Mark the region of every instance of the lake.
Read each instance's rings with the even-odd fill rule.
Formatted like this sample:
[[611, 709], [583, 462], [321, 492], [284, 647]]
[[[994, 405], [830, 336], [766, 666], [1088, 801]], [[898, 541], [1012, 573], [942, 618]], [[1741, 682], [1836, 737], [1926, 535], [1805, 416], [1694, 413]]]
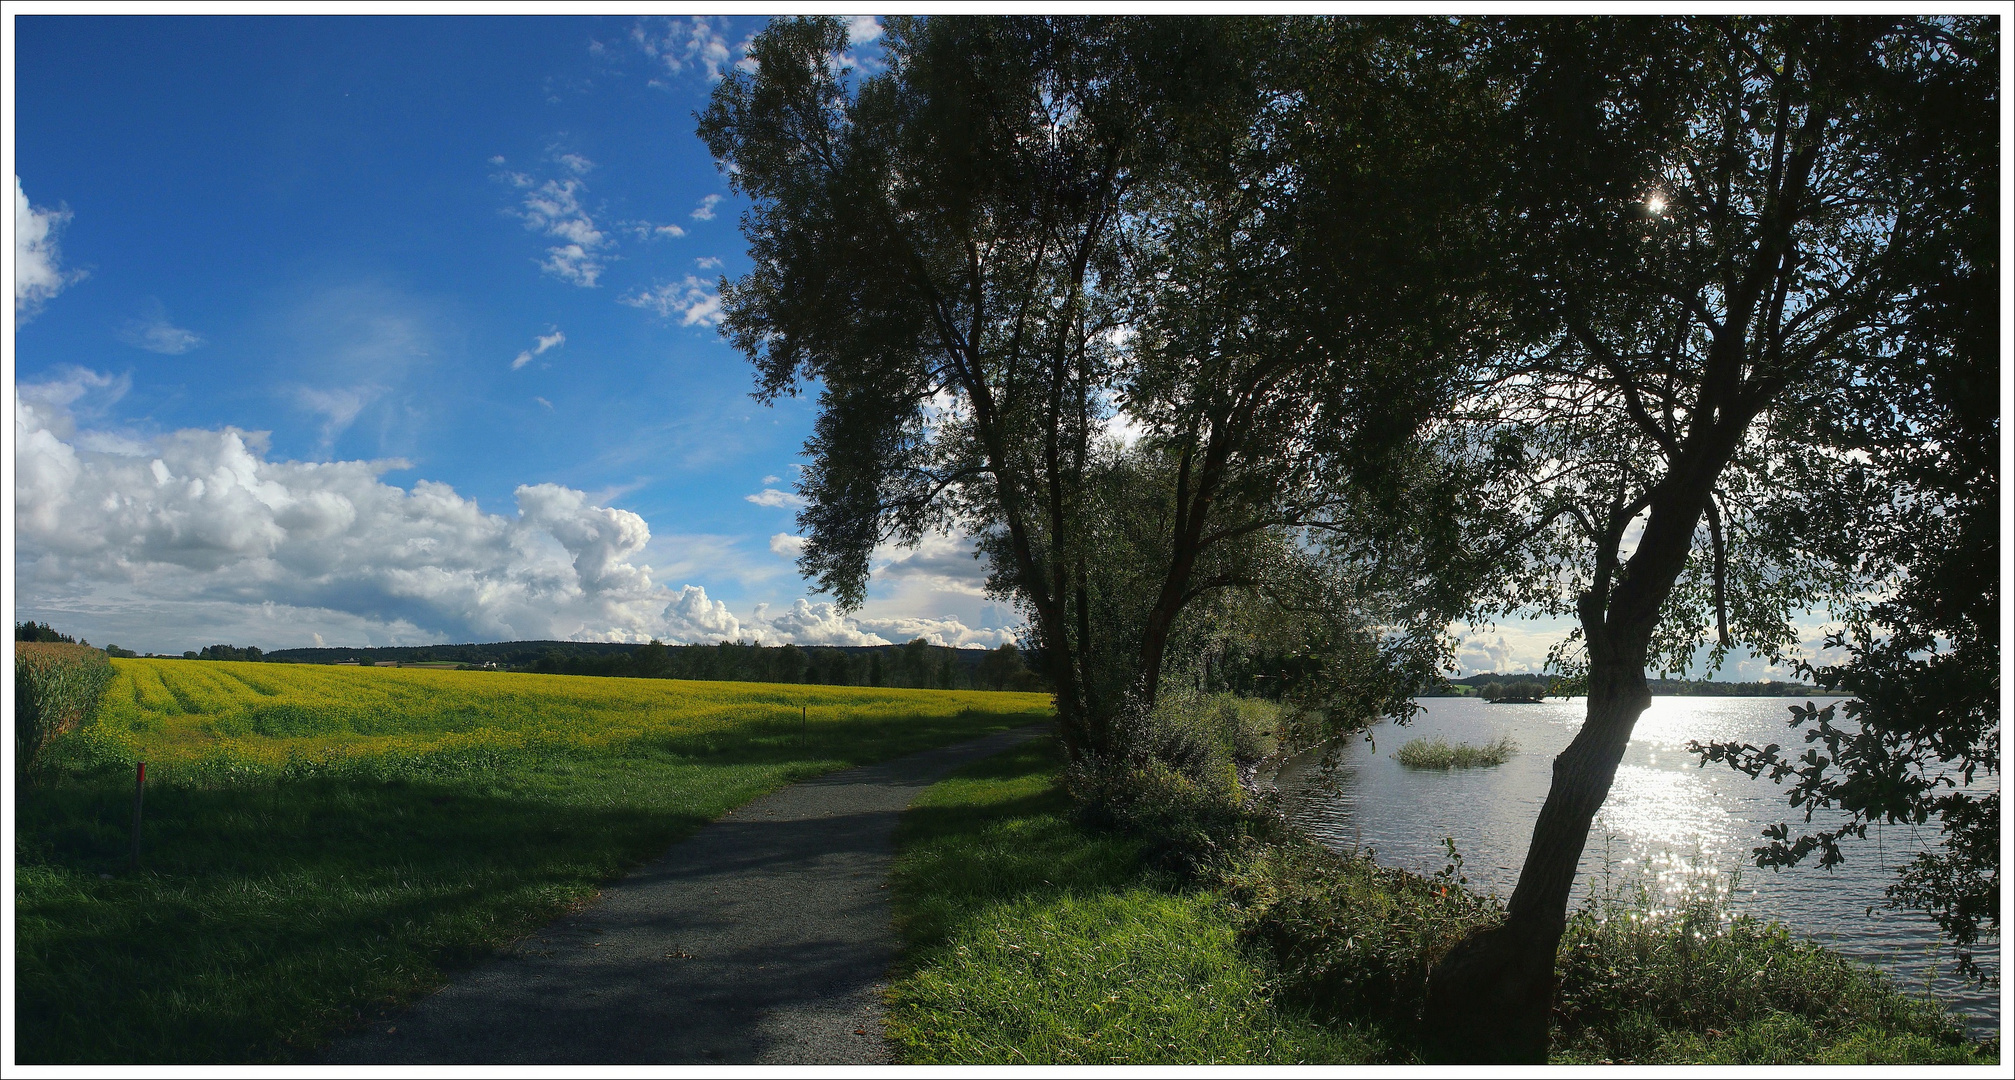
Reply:
[[[1668, 902], [1690, 890], [1714, 888], [1728, 895], [1736, 912], [1779, 921], [1858, 960], [1886, 967], [1902, 985], [1929, 990], [1978, 1028], [1999, 1026], [1999, 995], [1949, 975], [1950, 963], [1928, 916], [1886, 909], [1884, 891], [1898, 866], [1938, 836], [1935, 824], [1921, 831], [1892, 826], [1842, 844], [1847, 861], [1830, 872], [1817, 868], [1817, 857], [1782, 873], [1756, 868], [1750, 856], [1765, 825], [1787, 821], [1797, 837], [1804, 815], [1787, 804], [1782, 787], [1717, 765], [1705, 768], [1684, 747], [1689, 740], [1729, 740], [1803, 748], [1803, 737], [1788, 728], [1790, 698], [1657, 697], [1638, 723], [1606, 804], [1594, 822], [1576, 886], [1577, 903], [1593, 888], [1627, 891], [1641, 885]], [[1404, 727], [1384, 723], [1342, 747], [1334, 773], [1325, 778], [1319, 752], [1291, 759], [1276, 778], [1292, 820], [1338, 851], [1369, 847], [1381, 863], [1429, 874], [1446, 866], [1444, 837], [1453, 837], [1472, 887], [1509, 897], [1529, 843], [1532, 827], [1550, 784], [1552, 759], [1570, 742], [1585, 716], [1584, 699], [1493, 705], [1471, 697], [1420, 699], [1425, 711]], [[1506, 764], [1444, 772], [1407, 769], [1391, 757], [1403, 743], [1419, 736], [1478, 743], [1508, 734], [1521, 748]], [[1997, 943], [1978, 948], [1983, 968], [1998, 974]]]

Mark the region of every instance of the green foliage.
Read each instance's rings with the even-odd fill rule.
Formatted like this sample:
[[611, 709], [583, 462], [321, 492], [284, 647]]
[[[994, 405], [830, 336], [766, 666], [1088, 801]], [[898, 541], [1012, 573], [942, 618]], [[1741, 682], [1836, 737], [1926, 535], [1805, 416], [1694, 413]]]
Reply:
[[14, 740], [17, 784], [25, 786], [41, 776], [45, 748], [55, 738], [92, 722], [115, 673], [105, 655], [84, 645], [18, 641], [15, 648]]
[[1504, 763], [1517, 751], [1516, 743], [1508, 736], [1502, 736], [1486, 744], [1451, 743], [1442, 737], [1412, 739], [1401, 746], [1394, 756], [1403, 766], [1419, 769], [1448, 769], [1492, 766]]
[[1066, 767], [1062, 781], [1083, 821], [1136, 836], [1146, 842], [1150, 861], [1159, 868], [1191, 875], [1226, 864], [1254, 841], [1277, 834], [1280, 822], [1270, 814], [1249, 803], [1238, 776], [1238, 765], [1254, 763], [1275, 744], [1282, 709], [1270, 702], [1241, 700], [1229, 695], [1179, 695], [1164, 696], [1152, 711], [1134, 709], [1120, 719], [1124, 726], [1116, 743], [1125, 752], [1081, 754]]
[[[784, 784], [1037, 720], [1049, 712], [1041, 696], [819, 688], [807, 729], [785, 701], [805, 688], [439, 671], [118, 660], [121, 677], [99, 722], [56, 740], [49, 780], [21, 802], [16, 832], [16, 1049], [21, 1062], [271, 1062], [307, 1059], [334, 1034], [394, 1011], [442, 984], [451, 972], [592, 898], [595, 889], [731, 808]], [[151, 759], [141, 872], [127, 872], [134, 754]]]
[[1426, 878], [1377, 865], [1368, 853], [1339, 856], [1305, 842], [1274, 846], [1229, 879], [1226, 892], [1239, 913], [1242, 937], [1265, 950], [1276, 970], [1276, 984], [1284, 1000], [1331, 1021], [1370, 1024], [1401, 1044], [1414, 1041], [1430, 964], [1468, 932], [1496, 921], [1503, 911], [1497, 902], [1463, 888], [1452, 868], [1446, 878]]
[[1546, 683], [1534, 681], [1519, 681], [1503, 683], [1493, 681], [1485, 684], [1478, 693], [1484, 700], [1494, 703], [1534, 703], [1543, 700], [1547, 695], [1549, 688]]
[[1801, 710], [1793, 721], [1822, 759], [1792, 763], [1763, 748], [1732, 743], [1698, 747], [1704, 758], [1788, 784], [1789, 805], [1845, 810], [1847, 823], [1792, 838], [1787, 824], [1776, 825], [1757, 854], [1761, 865], [1789, 866], [1818, 850], [1823, 867], [1844, 859], [1838, 840], [1864, 836], [1869, 823], [1939, 824], [1941, 850], [1921, 854], [1900, 868], [1890, 901], [1931, 913], [1969, 968], [1975, 943], [1998, 938], [2000, 927], [2000, 793], [1959, 787], [2000, 769], [2000, 414], [2001, 346], [1997, 134], [1985, 103], [1999, 101], [1998, 31], [1986, 20], [1939, 20], [1937, 49], [1899, 50], [1910, 93], [1898, 104], [1908, 122], [1881, 124], [1876, 149], [1907, 167], [1912, 207], [1930, 227], [1902, 254], [1906, 271], [1921, 284], [1899, 307], [1889, 360], [1842, 388], [1843, 406], [1818, 415], [1812, 434], [1855, 463], [1851, 484], [1831, 486], [1813, 511], [1854, 541], [1875, 572], [1889, 579], [1886, 597], [1831, 640], [1846, 662], [1808, 670], [1821, 688], [1856, 698], [1838, 709]]
[[23, 642], [75, 643], [75, 638], [60, 633], [47, 623], [31, 622], [15, 623], [15, 641]]
[[1041, 688], [1041, 679], [1026, 666], [1021, 652], [1014, 643], [1005, 643], [985, 654], [972, 676], [976, 687], [993, 690], [1036, 690]]
[[915, 1064], [1279, 1064], [1377, 1061], [1382, 1047], [1354, 1031], [1325, 1028], [1272, 1004], [1263, 969], [1238, 947], [1230, 912], [1210, 893], [1180, 889], [1148, 870], [1140, 841], [1075, 824], [1069, 802], [1057, 788], [1058, 747], [1033, 743], [967, 769], [927, 791], [904, 816], [892, 885], [905, 947], [886, 1027], [900, 1061]]
[[240, 648], [227, 644], [217, 644], [205, 647], [198, 653], [198, 658], [205, 660], [244, 662], [261, 662], [264, 658], [261, 650], [255, 646]]
[[1815, 1062], [1977, 1063], [1995, 1061], [1999, 1047], [1973, 1044], [1937, 1007], [1899, 992], [1884, 974], [1792, 934], [1785, 926], [1731, 913], [1721, 891], [1697, 887], [1674, 904], [1653, 905], [1648, 887], [1633, 895], [1595, 896], [1571, 918], [1560, 945], [1553, 1042], [1556, 1059], [1583, 1061], [1778, 1063]]

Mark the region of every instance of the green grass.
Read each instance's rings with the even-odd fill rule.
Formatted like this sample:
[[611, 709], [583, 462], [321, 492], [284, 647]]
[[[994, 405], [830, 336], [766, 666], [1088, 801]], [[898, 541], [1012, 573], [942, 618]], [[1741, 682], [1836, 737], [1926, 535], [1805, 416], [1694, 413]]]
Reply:
[[1452, 743], [1439, 736], [1431, 738], [1418, 738], [1408, 741], [1393, 755], [1404, 766], [1420, 769], [1447, 769], [1492, 766], [1504, 763], [1517, 751], [1516, 743], [1508, 736], [1502, 736], [1491, 742], [1480, 745]]
[[[127, 683], [120, 728], [81, 730], [62, 770], [20, 802], [16, 838], [16, 1032], [20, 1062], [269, 1062], [301, 1059], [344, 1029], [377, 1017], [444, 983], [448, 973], [593, 898], [596, 888], [736, 805], [795, 780], [1039, 720], [1050, 714], [1046, 697], [370, 669], [309, 671], [316, 679], [350, 678], [358, 700], [388, 702], [383, 715], [352, 706], [341, 731], [315, 727], [312, 707], [284, 716], [300, 735], [261, 735], [220, 675], [273, 700], [288, 691], [280, 665], [159, 663]], [[142, 871], [126, 870], [133, 780], [126, 762], [139, 754], [168, 765], [162, 784], [150, 766]], [[806, 732], [786, 699], [801, 692], [815, 702]], [[360, 719], [395, 734], [356, 733]]]
[[893, 885], [904, 946], [903, 975], [890, 992], [889, 1034], [900, 1061], [918, 1064], [1323, 1063], [1375, 1061], [1382, 1048], [1346, 1028], [1325, 1028], [1275, 1006], [1265, 988], [1264, 971], [1239, 944], [1232, 914], [1217, 894], [1177, 887], [1144, 869], [1141, 844], [1110, 833], [1093, 833], [1073, 824], [1055, 781], [1060, 764], [1054, 742], [1043, 739], [970, 768], [928, 790], [903, 818]]

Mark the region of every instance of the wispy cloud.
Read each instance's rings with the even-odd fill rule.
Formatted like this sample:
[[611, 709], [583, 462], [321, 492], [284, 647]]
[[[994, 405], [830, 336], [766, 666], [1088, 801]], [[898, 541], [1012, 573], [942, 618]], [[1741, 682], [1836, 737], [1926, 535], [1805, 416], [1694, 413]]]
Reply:
[[566, 153], [555, 156], [553, 160], [578, 176], [586, 174], [595, 167], [595, 163], [581, 155], [573, 153]]
[[352, 387], [324, 388], [300, 387], [295, 389], [293, 396], [297, 407], [324, 418], [320, 428], [320, 452], [325, 455], [332, 450], [336, 439], [354, 422], [366, 406], [383, 394], [385, 388], [373, 385], [361, 385]]
[[647, 56], [661, 63], [668, 73], [679, 76], [690, 69], [703, 69], [709, 81], [719, 80], [732, 55], [723, 33], [727, 20], [718, 17], [695, 16], [687, 19], [658, 17], [641, 18], [631, 27], [630, 40]]
[[547, 410], [552, 410], [554, 407], [550, 401], [542, 397], [536, 396], [532, 399]]
[[629, 306], [654, 311], [662, 317], [669, 318], [677, 314], [682, 325], [717, 326], [722, 314], [720, 299], [709, 283], [689, 274], [680, 283], [660, 285], [648, 291], [636, 292], [619, 298], [619, 302]]
[[641, 220], [622, 223], [622, 228], [638, 239], [643, 240], [675, 239], [687, 235], [686, 228], [673, 224], [659, 224], [648, 221]]
[[162, 304], [155, 300], [147, 317], [131, 320], [119, 328], [118, 337], [124, 343], [153, 352], [170, 355], [180, 355], [204, 344], [204, 339], [192, 331], [172, 325]]
[[724, 199], [723, 195], [716, 193], [705, 196], [691, 213], [691, 217], [695, 220], [707, 221], [714, 220], [716, 215], [715, 210], [716, 205]]
[[14, 253], [14, 314], [17, 327], [33, 319], [45, 303], [69, 285], [87, 275], [81, 270], [63, 270], [56, 236], [73, 215], [67, 208], [33, 208], [17, 174], [14, 179], [15, 232]]
[[533, 358], [565, 343], [566, 339], [563, 332], [555, 328], [550, 334], [535, 336], [535, 345], [531, 348], [521, 351], [511, 363], [511, 370], [519, 370], [530, 362]]
[[722, 260], [715, 257], [702, 257], [695, 260], [697, 267], [702, 270], [717, 269], [722, 266]]

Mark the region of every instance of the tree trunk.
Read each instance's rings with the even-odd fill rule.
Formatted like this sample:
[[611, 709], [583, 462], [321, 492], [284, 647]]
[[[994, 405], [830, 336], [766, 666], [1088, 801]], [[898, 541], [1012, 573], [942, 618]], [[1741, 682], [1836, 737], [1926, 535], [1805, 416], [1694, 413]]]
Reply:
[[1552, 784], [1536, 823], [1528, 854], [1503, 925], [1466, 938], [1435, 966], [1430, 977], [1423, 1023], [1424, 1040], [1433, 1059], [1455, 1063], [1545, 1063], [1547, 1056], [1555, 958], [1571, 891], [1593, 818], [1605, 800], [1638, 718], [1651, 702], [1640, 660], [1612, 656], [1591, 660], [1586, 721], [1574, 740], [1555, 760]]

